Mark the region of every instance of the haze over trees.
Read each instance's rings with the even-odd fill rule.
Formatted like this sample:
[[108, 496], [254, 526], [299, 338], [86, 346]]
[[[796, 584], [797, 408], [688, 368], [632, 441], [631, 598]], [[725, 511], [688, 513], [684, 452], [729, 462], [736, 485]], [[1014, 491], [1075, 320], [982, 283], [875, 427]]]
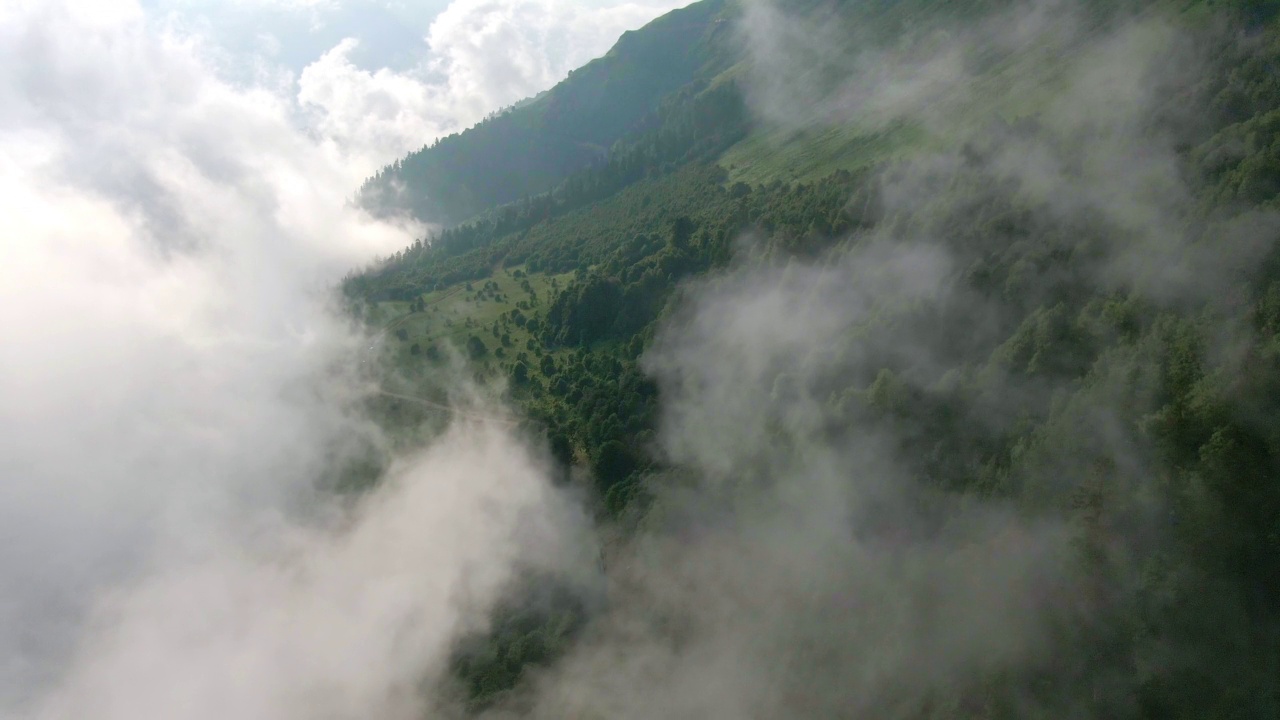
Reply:
[[[965, 717], [1280, 717], [1280, 169], [1275, 142], [1280, 105], [1280, 31], [1274, 2], [724, 2], [704, 0], [625, 37], [616, 49], [536, 100], [391, 166], [365, 190], [397, 177], [405, 209], [448, 223], [437, 235], [345, 281], [348, 298], [399, 313], [409, 303], [498, 323], [516, 354], [480, 365], [482, 377], [500, 378], [559, 463], [579, 467], [604, 534], [611, 590], [515, 604], [458, 652], [452, 681], [471, 709], [551, 717], [576, 710], [605, 717]], [[429, 388], [434, 366], [399, 354], [391, 361]], [[410, 334], [447, 343], [452, 332], [428, 316]], [[462, 281], [494, 288], [489, 295], [458, 301]]]

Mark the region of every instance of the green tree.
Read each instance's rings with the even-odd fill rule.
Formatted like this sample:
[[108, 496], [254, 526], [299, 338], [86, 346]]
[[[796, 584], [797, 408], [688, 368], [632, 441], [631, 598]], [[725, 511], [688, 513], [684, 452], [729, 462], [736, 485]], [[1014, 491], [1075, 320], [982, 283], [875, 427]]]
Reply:
[[516, 385], [522, 386], [528, 383], [529, 378], [527, 365], [522, 361], [517, 361], [512, 369], [511, 376]]

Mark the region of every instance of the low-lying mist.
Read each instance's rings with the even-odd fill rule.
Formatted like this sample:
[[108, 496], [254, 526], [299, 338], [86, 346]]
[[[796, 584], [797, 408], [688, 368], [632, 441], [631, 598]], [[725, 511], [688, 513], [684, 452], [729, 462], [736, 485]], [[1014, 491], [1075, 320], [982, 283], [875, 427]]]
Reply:
[[0, 206], [6, 239], [0, 249], [0, 580], [0, 715], [9, 718], [189, 718], [418, 717], [420, 686], [438, 672], [456, 636], [487, 623], [488, 609], [522, 572], [560, 568], [588, 544], [577, 504], [551, 486], [540, 449], [507, 426], [460, 421], [420, 450], [393, 459], [378, 489], [356, 497], [327, 492], [336, 472], [371, 447], [389, 447], [363, 410], [370, 385], [362, 370], [370, 341], [333, 298], [336, 282], [356, 265], [410, 243], [414, 230], [372, 220], [346, 203], [368, 162], [296, 126], [297, 103], [269, 88], [227, 85], [197, 38], [176, 34], [127, 2], [85, 13], [60, 5], [26, 5], [0, 10]]
[[[607, 544], [539, 441], [483, 403], [407, 453], [368, 417], [370, 338], [331, 299], [334, 282], [371, 254], [406, 246], [414, 230], [376, 222], [343, 202], [352, 184], [332, 148], [292, 129], [287, 106], [216, 81], [189, 45], [150, 33], [129, 16], [0, 37], [39, 48], [47, 77], [0, 64], [0, 115], [0, 210], [18, 241], [0, 252], [0, 649], [0, 715], [37, 720], [153, 718], [447, 718], [468, 715], [448, 678], [460, 642], [485, 631], [493, 613], [529, 576], [555, 576], [591, 601], [572, 645], [478, 715], [496, 718], [685, 718], [1158, 717], [1172, 678], [1203, 677], [1206, 696], [1235, 681], [1241, 717], [1265, 717], [1280, 701], [1265, 695], [1270, 667], [1249, 664], [1276, 631], [1261, 607], [1276, 596], [1207, 545], [1212, 476], [1167, 447], [1197, 407], [1167, 408], [1179, 377], [1230, 378], [1219, 415], [1256, 429], [1271, 406], [1246, 373], [1256, 335], [1238, 292], [1275, 246], [1280, 217], [1205, 196], [1186, 153], [1209, 133], [1198, 113], [1216, 67], [1211, 43], [1154, 14], [1089, 22], [1074, 3], [1019, 4], [936, 35], [849, 55], [839, 34], [762, 2], [748, 2], [743, 39], [755, 44], [747, 94], [761, 122], [788, 128], [911, 123], [938, 144], [868, 175], [863, 228], [798, 258], [769, 237], [746, 233], [732, 264], [682, 285], [640, 361], [660, 389], [662, 409], [643, 506], [624, 541]], [[970, 64], [992, 37], [996, 54], [1052, 87], [1035, 118], [1016, 113], [1021, 85]], [[388, 456], [379, 482], [359, 493], [331, 493], [325, 483], [372, 446]], [[1214, 330], [1209, 347], [1193, 353], [1183, 319]], [[59, 28], [79, 30], [88, 55], [68, 53]]]

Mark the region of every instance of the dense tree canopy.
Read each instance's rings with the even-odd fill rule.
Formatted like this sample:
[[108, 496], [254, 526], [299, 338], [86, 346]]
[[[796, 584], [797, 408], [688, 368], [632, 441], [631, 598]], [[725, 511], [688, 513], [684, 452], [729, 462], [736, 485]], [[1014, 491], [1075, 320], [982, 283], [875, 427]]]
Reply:
[[[1275, 717], [1280, 711], [1280, 332], [1280, 85], [1280, 36], [1273, 2], [1136, 4], [1142, 12], [1212, 13], [1216, 21], [1189, 28], [1209, 59], [1205, 72], [1151, 91], [1173, 99], [1134, 116], [1143, 140], [1171, 138], [1167, 172], [1177, 183], [1127, 205], [1088, 186], [1116, 175], [1099, 174], [1082, 146], [1109, 141], [1097, 126], [1061, 131], [1063, 119], [1044, 113], [988, 123], [889, 157], [857, 158], [821, 178], [747, 183], [717, 162], [728, 149], [758, 132], [737, 82], [698, 75], [679, 88], [646, 89], [666, 100], [599, 162], [583, 164], [513, 204], [506, 189], [485, 200], [486, 212], [351, 278], [344, 287], [353, 300], [421, 317], [403, 339], [416, 341], [402, 356], [409, 367], [441, 366], [437, 343], [463, 343], [474, 363], [503, 378], [560, 465], [587, 469], [599, 521], [633, 528], [662, 480], [688, 469], [653, 449], [664, 387], [646, 362], [664, 328], [678, 327], [694, 300], [746, 273], [774, 279], [763, 287], [826, 292], [812, 307], [865, 301], [855, 288], [804, 283], [835, 267], [876, 288], [857, 268], [911, 262], [935, 272], [928, 287], [900, 302], [898, 286], [875, 295], [864, 313], [764, 370], [755, 392], [786, 409], [795, 397], [817, 398], [815, 430], [800, 440], [787, 434], [795, 418], [768, 415], [761, 445], [787, 457], [874, 431], [907, 477], [932, 493], [926, 503], [996, 501], [1069, 529], [1075, 552], [1061, 561], [1087, 579], [1090, 607], [1062, 610], [1064, 654], [1081, 662], [999, 668], [918, 701], [926, 708], [901, 717], [1023, 717], [1027, 707], [1070, 708], [1088, 717]], [[520, 683], [526, 668], [552, 662], [590, 618], [588, 610], [562, 597], [552, 604], [504, 608], [493, 632], [459, 651], [454, 670], [475, 710], [496, 702]], [[885, 5], [885, 36], [932, 6], [924, 1]], [[1015, 164], [1033, 151], [1056, 173], [1047, 192]], [[836, 12], [841, 4], [811, 3], [810, 12]], [[1094, 2], [1120, 18], [1124, 4]], [[963, 4], [980, 16], [988, 3]], [[1149, 159], [1155, 141], [1134, 156]]]

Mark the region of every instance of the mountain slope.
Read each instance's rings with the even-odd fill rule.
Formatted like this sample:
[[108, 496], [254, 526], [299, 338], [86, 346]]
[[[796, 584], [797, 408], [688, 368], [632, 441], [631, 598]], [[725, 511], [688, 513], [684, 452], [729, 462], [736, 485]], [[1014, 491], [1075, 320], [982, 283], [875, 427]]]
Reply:
[[615, 142], [642, 127], [642, 122], [658, 108], [659, 100], [698, 78], [734, 63], [730, 42], [722, 35], [725, 0], [704, 0], [656, 19], [642, 29], [625, 33], [609, 53], [579, 69], [554, 88], [532, 100], [461, 133], [446, 137], [385, 169], [361, 187], [360, 201], [380, 213], [407, 210], [420, 219], [448, 225], [463, 221], [484, 210], [552, 189], [569, 175], [602, 160]]
[[[1015, 3], [805, 3], [778, 3], [799, 15], [797, 42], [840, 37], [882, 6], [886, 25], [864, 29], [871, 45], [838, 44], [777, 73], [781, 116], [761, 113], [760, 54], [698, 77], [662, 101], [652, 122], [616, 143], [607, 161], [566, 175], [550, 192], [491, 209], [347, 280], [345, 291], [366, 322], [398, 333], [383, 346], [375, 410], [396, 427], [440, 419], [403, 398], [442, 397], [456, 347], [475, 377], [501, 385], [618, 542], [605, 555], [645, 570], [599, 606], [527, 603], [462, 645], [451, 677], [470, 707], [536, 717], [701, 715], [721, 697], [694, 695], [698, 712], [653, 712], [651, 702], [680, 702], [706, 657], [722, 658], [735, 678], [760, 678], [733, 697], [759, 717], [1048, 718], [1280, 717], [1280, 220], [1280, 30], [1267, 3], [1067, 2], [1047, 21]], [[889, 92], [895, 114], [845, 102], [863, 72], [883, 71], [893, 92], [934, 67], [916, 50], [949, 50], [955, 37], [967, 70], [919, 94]], [[659, 626], [640, 638], [669, 676], [614, 663], [636, 645], [608, 646], [610, 629]], [[649, 574], [682, 596], [650, 616]], [[571, 693], [556, 695], [556, 663], [568, 656]], [[670, 556], [627, 556], [632, 537]], [[764, 647], [732, 641], [767, 636]], [[664, 563], [690, 570], [672, 579]]]

